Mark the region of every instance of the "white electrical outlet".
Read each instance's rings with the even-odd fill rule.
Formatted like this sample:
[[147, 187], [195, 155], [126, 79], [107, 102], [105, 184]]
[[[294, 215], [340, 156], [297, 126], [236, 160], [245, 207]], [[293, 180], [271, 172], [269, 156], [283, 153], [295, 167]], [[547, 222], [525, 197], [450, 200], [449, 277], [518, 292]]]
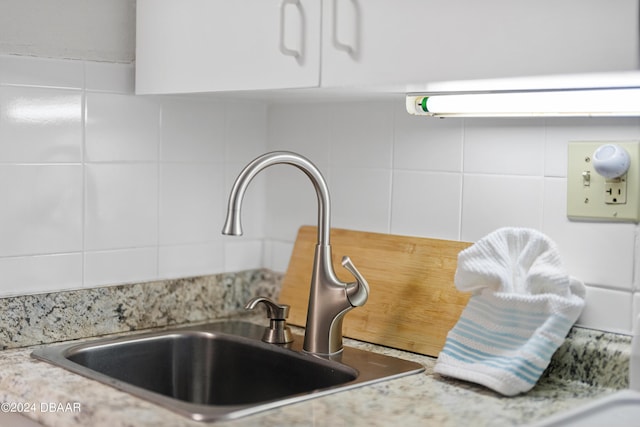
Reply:
[[[597, 141], [595, 142], [570, 142], [568, 152], [567, 191], [567, 216], [574, 220], [590, 220], [640, 222], [640, 141]], [[625, 149], [629, 155], [630, 165], [626, 173], [618, 178], [607, 179], [599, 174], [593, 167], [593, 154], [597, 149], [606, 144], [615, 144]]]
[[626, 197], [627, 187], [626, 183], [627, 175], [626, 175], [617, 179], [605, 181], [605, 193], [604, 195], [606, 204], [626, 204]]

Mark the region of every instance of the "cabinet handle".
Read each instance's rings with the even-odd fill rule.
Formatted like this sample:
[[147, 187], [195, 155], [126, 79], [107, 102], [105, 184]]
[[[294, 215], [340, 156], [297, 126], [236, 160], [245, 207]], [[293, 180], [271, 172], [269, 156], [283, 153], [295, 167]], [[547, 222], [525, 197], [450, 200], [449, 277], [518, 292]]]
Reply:
[[279, 48], [282, 54], [296, 58], [300, 58], [302, 56], [301, 47], [300, 50], [292, 49], [288, 48], [285, 43], [285, 29], [286, 11], [287, 5], [293, 5], [298, 11], [301, 17], [303, 16], [301, 8], [300, 0], [283, 0], [280, 6], [280, 33]]
[[[355, 55], [355, 48], [351, 46], [346, 43], [341, 42], [338, 38], [338, 0], [333, 0], [332, 21], [332, 42], [335, 48], [338, 50], [344, 51], [350, 55]], [[357, 32], [357, 27], [353, 30]]]

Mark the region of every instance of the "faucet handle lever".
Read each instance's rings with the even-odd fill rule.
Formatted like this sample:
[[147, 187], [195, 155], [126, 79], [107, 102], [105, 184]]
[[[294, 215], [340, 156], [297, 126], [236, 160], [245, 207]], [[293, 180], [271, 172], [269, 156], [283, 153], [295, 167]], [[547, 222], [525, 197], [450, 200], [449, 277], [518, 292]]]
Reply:
[[347, 294], [350, 304], [355, 307], [364, 305], [368, 299], [369, 293], [370, 292], [368, 282], [356, 268], [348, 256], [344, 256], [342, 259], [342, 266], [350, 272], [356, 278], [356, 283], [347, 287]]

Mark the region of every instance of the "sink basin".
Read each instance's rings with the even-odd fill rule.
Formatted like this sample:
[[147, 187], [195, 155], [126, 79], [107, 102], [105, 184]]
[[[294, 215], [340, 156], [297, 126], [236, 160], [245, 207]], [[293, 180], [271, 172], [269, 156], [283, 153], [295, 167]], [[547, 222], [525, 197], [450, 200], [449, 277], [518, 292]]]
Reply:
[[289, 348], [261, 342], [264, 327], [250, 323], [237, 321], [223, 321], [209, 324], [118, 338], [103, 339], [81, 344], [76, 343], [47, 346], [33, 351], [32, 357], [52, 363], [79, 374], [115, 387], [199, 421], [208, 421], [236, 418], [280, 406], [380, 381], [423, 371], [423, 367], [417, 363], [348, 347], [333, 360], [301, 352], [302, 337], [296, 336]]
[[115, 343], [77, 347], [68, 350], [65, 354], [67, 360], [110, 377], [159, 394], [187, 402], [209, 405], [231, 405], [248, 404], [281, 398], [288, 395], [301, 393], [345, 383], [356, 379], [357, 373], [354, 369], [321, 360], [316, 361], [297, 353], [257, 346], [255, 342], [245, 342], [235, 337], [196, 331], [186, 331]]

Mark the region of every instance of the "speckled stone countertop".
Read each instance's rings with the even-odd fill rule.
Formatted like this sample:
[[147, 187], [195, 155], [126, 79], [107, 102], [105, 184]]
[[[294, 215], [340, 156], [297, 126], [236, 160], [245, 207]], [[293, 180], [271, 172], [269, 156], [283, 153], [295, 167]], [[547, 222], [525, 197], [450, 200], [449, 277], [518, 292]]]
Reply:
[[6, 349], [152, 328], [201, 322], [242, 312], [246, 302], [256, 295], [272, 297], [279, 291], [282, 275], [265, 270], [252, 270], [243, 272], [95, 288], [34, 295], [25, 295], [0, 299], [0, 349]]
[[[425, 366], [426, 372], [330, 395], [231, 421], [219, 422], [215, 426], [388, 426], [392, 425], [413, 426], [492, 426], [525, 425], [553, 414], [577, 407], [628, 386], [628, 372], [630, 337], [577, 328], [573, 328], [564, 344], [556, 353], [549, 367], [534, 389], [525, 394], [514, 397], [503, 397], [481, 386], [445, 378], [433, 373], [434, 358], [346, 339], [344, 344], [418, 362]], [[126, 393], [29, 357], [35, 346], [22, 347], [4, 342], [5, 347], [15, 347], [0, 352], [0, 403], [35, 403], [35, 412], [23, 414], [47, 426], [200, 426], [208, 424], [193, 421]], [[72, 408], [67, 411], [41, 411], [41, 405], [48, 402]], [[263, 294], [274, 290], [260, 274], [257, 286]], [[238, 310], [215, 311], [215, 317], [241, 317]], [[251, 315], [247, 319], [255, 323], [266, 324], [262, 318]], [[150, 328], [169, 326], [175, 322], [155, 322]], [[198, 318], [179, 323], [201, 323], [203, 319]], [[121, 333], [131, 328], [125, 327], [107, 333]], [[216, 280], [214, 287], [225, 287], [220, 282]], [[294, 332], [301, 333], [300, 329], [294, 327]], [[40, 338], [40, 342], [54, 341]]]
[[[449, 426], [501, 426], [526, 424], [558, 412], [573, 408], [615, 391], [615, 384], [594, 384], [549, 374], [544, 376], [533, 390], [521, 396], [506, 398], [481, 387], [441, 377], [433, 373], [433, 358], [346, 339], [345, 344], [415, 361], [425, 366], [425, 372], [319, 398], [231, 421], [216, 423], [221, 426], [355, 426], [426, 425]], [[36, 411], [25, 415], [47, 426], [201, 426], [205, 424], [189, 420], [153, 404], [107, 386], [74, 374], [49, 364], [31, 359], [30, 354], [33, 348], [5, 350], [0, 355], [0, 402], [36, 403]], [[79, 412], [42, 412], [39, 405], [43, 402], [79, 404]], [[557, 361], [556, 372], [574, 369]], [[609, 350], [600, 348], [600, 355]], [[573, 330], [579, 335], [587, 332]], [[615, 375], [608, 375], [610, 381]]]

